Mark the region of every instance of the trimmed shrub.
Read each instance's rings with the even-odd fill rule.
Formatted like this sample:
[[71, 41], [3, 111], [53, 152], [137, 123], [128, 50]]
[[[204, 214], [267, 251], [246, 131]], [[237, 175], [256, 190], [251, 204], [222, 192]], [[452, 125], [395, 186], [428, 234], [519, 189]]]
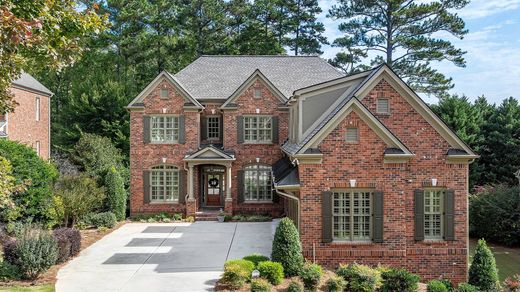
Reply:
[[336, 274], [342, 277], [347, 283], [345, 289], [352, 291], [374, 291], [380, 286], [382, 281], [380, 273], [377, 269], [373, 269], [370, 267], [364, 265], [360, 265], [355, 263], [352, 263], [348, 265], [342, 265], [337, 269]]
[[504, 288], [505, 288], [507, 292], [520, 292], [520, 275], [518, 274], [514, 275], [514, 276], [506, 278], [504, 282]]
[[488, 248], [484, 239], [480, 239], [477, 245], [474, 257], [469, 270], [469, 278], [468, 283], [477, 287], [481, 290], [486, 291], [491, 291], [498, 290], [499, 279], [495, 259], [490, 249]]
[[81, 247], [81, 234], [78, 229], [68, 228], [60, 228], [55, 230], [54, 229], [54, 233], [55, 237], [63, 237], [67, 239], [67, 240], [70, 244], [69, 251], [69, 255], [71, 256], [75, 256], [79, 254]]
[[70, 176], [65, 175], [59, 179], [55, 186], [55, 194], [62, 199], [64, 214], [64, 220], [66, 225], [74, 226], [77, 221], [87, 215], [87, 214], [100, 208], [105, 197], [105, 192], [104, 188], [98, 186], [95, 180], [86, 175]]
[[[19, 182], [27, 182], [31, 185], [24, 191], [16, 192], [11, 196], [16, 206], [16, 214], [12, 213], [5, 219], [14, 220], [18, 218], [32, 218], [37, 221], [47, 222], [49, 215], [48, 213], [49, 205], [52, 200], [52, 186], [54, 181], [58, 176], [58, 172], [55, 166], [39, 157], [34, 150], [30, 147], [17, 142], [5, 139], [0, 139], [0, 155], [9, 161], [12, 167], [12, 176]], [[9, 212], [15, 209], [8, 209]]]
[[181, 221], [182, 219], [182, 214], [180, 213], [174, 213], [173, 216], [173, 220], [177, 221]]
[[291, 276], [298, 275], [302, 267], [304, 262], [299, 234], [291, 219], [287, 218], [283, 218], [280, 222], [275, 232], [272, 248], [272, 252], [271, 257], [272, 261], [278, 262], [282, 264], [286, 276]]
[[266, 256], [256, 253], [249, 255], [244, 257], [243, 259], [251, 262], [256, 266], [254, 267], [258, 266], [258, 265], [260, 262], [269, 261], [269, 258]]
[[303, 284], [298, 281], [294, 280], [292, 280], [289, 285], [287, 291], [288, 292], [304, 292], [304, 289]]
[[271, 289], [271, 285], [266, 279], [260, 278], [256, 278], [258, 279], [253, 279], [251, 282], [251, 292], [269, 292]]
[[10, 263], [6, 261], [0, 261], [0, 281], [3, 281], [16, 280], [21, 278], [21, 274], [17, 266]]
[[432, 280], [427, 283], [427, 292], [447, 292], [449, 291], [445, 284], [442, 281], [438, 280]]
[[258, 262], [257, 269], [260, 273], [260, 277], [267, 279], [271, 284], [276, 285], [280, 284], [282, 281], [284, 277], [283, 267], [280, 263], [269, 261], [263, 261], [259, 263]]
[[50, 232], [35, 229], [31, 230], [28, 230], [22, 237], [17, 240], [16, 247], [16, 264], [20, 270], [24, 278], [33, 279], [37, 278], [40, 274], [44, 272], [57, 262], [59, 252], [57, 242]]
[[520, 206], [520, 188], [517, 186], [512, 187], [505, 185], [500, 185], [487, 188], [484, 191], [470, 196], [469, 204], [470, 234], [474, 237], [481, 238], [510, 246], [516, 246], [520, 245], [520, 216], [518, 216], [518, 206]]
[[479, 290], [478, 288], [470, 284], [466, 283], [459, 283], [457, 291], [460, 292], [478, 292]]
[[238, 289], [242, 287], [245, 283], [251, 279], [251, 274], [254, 269], [254, 264], [249, 261], [240, 259], [238, 260], [230, 260], [225, 263], [224, 268], [224, 272], [221, 278], [220, 282], [225, 285], [232, 289]]
[[329, 292], [340, 292], [344, 291], [344, 289], [347, 283], [346, 282], [343, 278], [335, 275], [336, 276], [332, 276], [327, 282], [326, 284]]
[[383, 280], [383, 285], [381, 291], [389, 292], [394, 291], [400, 291], [404, 292], [417, 291], [418, 283], [420, 279], [416, 274], [411, 273], [405, 269], [391, 269], [390, 271], [384, 272], [380, 275]]
[[115, 214], [111, 212], [104, 212], [100, 213], [92, 213], [87, 215], [84, 220], [86, 224], [93, 226], [97, 228], [102, 227], [108, 228], [112, 228], [116, 225], [117, 221]]
[[438, 281], [441, 281], [450, 292], [455, 291], [454, 287], [452, 283], [449, 279], [441, 279]]
[[126, 207], [127, 195], [123, 179], [119, 173], [114, 166], [109, 168], [105, 177], [105, 184], [107, 192], [107, 196], [106, 203], [108, 210], [112, 212], [116, 215], [117, 220], [121, 221], [125, 219], [126, 215]]
[[321, 266], [317, 264], [308, 264], [304, 265], [300, 272], [300, 278], [302, 279], [305, 289], [313, 291], [317, 288], [320, 282], [321, 278], [323, 274], [323, 270]]

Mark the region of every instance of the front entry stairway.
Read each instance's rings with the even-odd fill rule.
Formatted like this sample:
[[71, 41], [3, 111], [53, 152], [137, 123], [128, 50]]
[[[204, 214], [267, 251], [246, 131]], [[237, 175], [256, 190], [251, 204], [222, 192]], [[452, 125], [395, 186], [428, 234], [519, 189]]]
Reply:
[[204, 207], [195, 213], [195, 220], [198, 221], [217, 221], [217, 215], [219, 214], [221, 207]]

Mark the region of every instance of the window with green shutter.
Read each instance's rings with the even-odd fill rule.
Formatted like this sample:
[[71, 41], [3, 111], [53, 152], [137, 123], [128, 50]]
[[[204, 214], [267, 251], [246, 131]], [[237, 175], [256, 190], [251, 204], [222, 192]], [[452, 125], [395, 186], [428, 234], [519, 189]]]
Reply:
[[166, 165], [160, 165], [152, 168], [149, 173], [150, 177], [149, 182], [150, 191], [149, 189], [150, 199], [151, 202], [170, 202], [179, 200], [179, 185], [180, 187], [179, 171], [177, 167]]
[[424, 189], [424, 239], [442, 239], [443, 235], [443, 199], [445, 191], [444, 189]]
[[179, 116], [150, 116], [150, 142], [168, 143], [172, 143], [179, 142], [180, 138], [180, 122]]
[[354, 189], [350, 190], [334, 190], [332, 197], [332, 236], [334, 241], [370, 241], [372, 233], [372, 209], [373, 191], [371, 190]]
[[243, 116], [243, 137], [245, 143], [273, 143], [273, 125], [271, 116]]

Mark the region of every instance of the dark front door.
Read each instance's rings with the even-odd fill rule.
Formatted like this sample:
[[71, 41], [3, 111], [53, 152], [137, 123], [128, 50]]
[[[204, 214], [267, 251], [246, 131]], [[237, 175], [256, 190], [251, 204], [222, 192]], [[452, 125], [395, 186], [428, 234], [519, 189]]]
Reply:
[[218, 207], [223, 205], [224, 179], [225, 169], [221, 167], [203, 167], [202, 178], [203, 185], [202, 190], [203, 202], [204, 202], [203, 206], [209, 206]]

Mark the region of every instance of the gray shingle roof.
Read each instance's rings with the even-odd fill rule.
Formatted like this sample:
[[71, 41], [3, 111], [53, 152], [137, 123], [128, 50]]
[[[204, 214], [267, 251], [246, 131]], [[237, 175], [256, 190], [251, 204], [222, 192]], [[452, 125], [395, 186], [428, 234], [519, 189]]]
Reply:
[[24, 72], [23, 72], [20, 77], [12, 82], [15, 86], [16, 85], [30, 89], [35, 90], [48, 95], [53, 95], [53, 93], [47, 88], [37, 80], [29, 74]]
[[361, 88], [382, 66], [378, 66], [372, 69], [371, 68], [371, 73], [365, 77], [362, 81], [357, 84], [349, 94], [345, 96], [335, 108], [311, 131], [304, 137], [302, 139], [300, 143], [290, 143], [289, 141], [282, 145], [282, 149], [288, 153], [293, 154], [297, 153], [300, 150], [334, 117], [355, 95], [360, 87]]
[[345, 75], [320, 58], [313, 56], [202, 56], [173, 76], [195, 99], [226, 99], [257, 69], [263, 73], [286, 98], [290, 97], [294, 90], [344, 76]]

